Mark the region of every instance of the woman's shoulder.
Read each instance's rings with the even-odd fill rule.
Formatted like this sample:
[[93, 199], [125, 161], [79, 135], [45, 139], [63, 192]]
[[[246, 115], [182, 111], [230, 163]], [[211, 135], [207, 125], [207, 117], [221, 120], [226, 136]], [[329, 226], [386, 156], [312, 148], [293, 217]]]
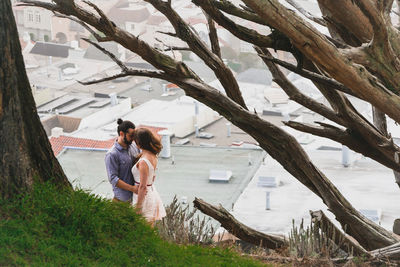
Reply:
[[154, 158], [150, 156], [152, 158], [145, 157], [141, 157], [141, 159], [139, 159], [140, 164], [146, 164], [148, 166], [153, 168], [154, 169], [155, 169], [155, 165], [157, 165], [157, 159], [155, 156]]

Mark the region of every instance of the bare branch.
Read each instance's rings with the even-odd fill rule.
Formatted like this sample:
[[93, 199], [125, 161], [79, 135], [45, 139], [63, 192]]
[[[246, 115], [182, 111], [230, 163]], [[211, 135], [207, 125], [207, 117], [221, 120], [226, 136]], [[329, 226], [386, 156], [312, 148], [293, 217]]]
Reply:
[[157, 31], [155, 32], [167, 35], [174, 37], [179, 38], [176, 33], [168, 32], [161, 31]]
[[222, 59], [218, 36], [217, 31], [215, 26], [215, 22], [213, 20], [207, 13], [203, 11], [207, 19], [209, 32], [209, 37], [211, 45], [212, 50], [215, 55], [216, 55], [221, 59]]
[[372, 2], [369, 0], [354, 0], [354, 1], [360, 9], [365, 15], [369, 20], [373, 28], [374, 32], [374, 39], [387, 39], [388, 37], [387, 24], [383, 17], [380, 14], [379, 10], [376, 5], [376, 4]]
[[109, 28], [112, 31], [116, 26], [113, 22], [108, 19], [108, 18], [104, 13], [97, 5], [92, 2], [85, 0], [83, 0], [83, 2], [92, 7], [98, 13], [101, 18], [102, 22], [106, 23], [106, 24]]
[[400, 242], [397, 243], [390, 246], [374, 250], [375, 251], [371, 251], [371, 254], [375, 257], [379, 259], [400, 260]]
[[314, 16], [304, 9], [296, 2], [293, 0], [286, 0], [286, 2], [287, 2], [302, 14], [307, 18], [323, 26], [327, 26], [326, 22], [324, 19], [320, 18]]
[[57, 5], [52, 3], [39, 1], [35, 0], [24, 0], [23, 2], [19, 2], [18, 1], [17, 6], [26, 6], [41, 7], [49, 10], [53, 10]]
[[268, 58], [272, 58], [272, 56], [268, 49], [263, 49], [255, 47], [256, 51], [260, 54], [264, 54], [262, 58], [272, 74], [275, 82], [281, 87], [290, 98], [298, 103], [311, 110], [341, 125], [344, 122], [337, 115], [334, 111], [324, 105], [305, 95], [298, 90], [286, 77], [281, 71], [272, 61], [268, 60]]
[[144, 0], [150, 3], [159, 11], [166, 16], [175, 29], [177, 35], [181, 40], [185, 41], [194, 53], [201, 58], [210, 69], [212, 69], [224, 88], [227, 95], [232, 99], [243, 107], [247, 109], [247, 108], [237, 82], [232, 72], [219, 57], [214, 54], [201, 39], [181, 17], [176, 12], [169, 4], [160, 0]]
[[163, 51], [190, 51], [192, 50], [188, 47], [184, 47], [172, 46], [165, 46], [168, 47], [162, 50]]
[[[233, 15], [242, 19], [254, 22], [259, 24], [268, 26], [268, 24], [261, 18], [255, 13], [246, 9], [242, 9], [235, 6], [234, 4], [227, 0], [218, 1], [216, 0], [211, 0], [210, 3], [218, 9], [228, 14]], [[191, 1], [193, 2], [197, 5], [201, 4], [201, 2], [197, 0]]]
[[330, 127], [319, 126], [311, 124], [292, 121], [287, 121], [289, 122], [283, 122], [285, 125], [297, 130], [315, 135], [328, 138], [339, 142], [340, 143], [344, 144], [350, 141], [350, 137], [346, 132], [346, 131], [336, 127], [329, 125]]
[[264, 59], [268, 61], [270, 61], [279, 65], [289, 70], [313, 81], [330, 86], [340, 91], [354, 96], [354, 95], [355, 94], [342, 84], [331, 78], [322, 75], [317, 73], [302, 69], [300, 69], [296, 66], [292, 64], [286, 62], [272, 57], [272, 55], [270, 56], [265, 55], [259, 53], [258, 55]]
[[62, 18], [68, 19], [76, 22], [81, 25], [86, 29], [95, 37], [98, 42], [105, 42], [113, 40], [111, 39], [113, 38], [107, 37], [103, 37], [101, 36], [88, 25], [82, 21], [76, 18], [71, 16], [67, 16], [57, 12], [54, 12], [55, 16]]
[[132, 76], [143, 76], [148, 77], [161, 79], [165, 79], [166, 78], [165, 73], [157, 71], [137, 70], [130, 69], [125, 72], [124, 72], [111, 76], [100, 79], [88, 81], [79, 81], [77, 82], [83, 85], [88, 85], [100, 83], [112, 80], [123, 77]]
[[80, 38], [83, 40], [93, 45], [94, 46], [109, 57], [125, 72], [126, 72], [129, 70], [127, 66], [112, 53], [107, 50], [106, 49], [102, 47], [98, 44], [86, 38]]
[[[256, 31], [240, 25], [235, 23], [230, 19], [228, 18], [221, 12], [208, 0], [193, 0], [191, 1], [200, 7], [216, 22], [223, 27], [229, 31], [234, 35], [240, 39], [254, 44], [261, 47], [271, 47], [275, 48], [276, 40], [270, 36], [267, 36], [260, 34]], [[280, 49], [283, 50], [288, 51], [289, 47], [285, 49]]]
[[210, 204], [201, 199], [196, 198], [193, 202], [195, 207], [201, 211], [205, 214], [210, 216], [221, 223], [221, 226], [225, 228], [229, 232], [235, 236], [245, 241], [255, 245], [267, 248], [274, 249], [280, 248], [289, 246], [284, 237], [276, 235], [266, 234], [262, 233], [250, 228], [243, 224], [238, 221], [225, 209], [221, 206], [217, 207]]
[[380, 11], [384, 13], [386, 15], [390, 14], [390, 12], [391, 12], [394, 0], [380, 0], [382, 1], [377, 1], [376, 4], [379, 10]]

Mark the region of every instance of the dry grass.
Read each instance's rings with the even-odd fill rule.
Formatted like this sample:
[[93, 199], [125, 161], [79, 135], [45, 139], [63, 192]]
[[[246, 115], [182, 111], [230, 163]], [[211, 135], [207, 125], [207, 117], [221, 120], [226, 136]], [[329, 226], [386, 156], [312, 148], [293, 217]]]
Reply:
[[164, 217], [162, 221], [157, 223], [156, 226], [161, 237], [166, 240], [172, 242], [179, 244], [194, 244], [211, 245], [213, 242], [212, 237], [214, 236], [216, 229], [212, 226], [210, 217], [201, 219], [197, 213], [196, 215], [197, 209], [190, 210], [188, 205], [184, 205], [179, 202], [175, 196], [171, 204], [166, 207], [166, 217]]
[[269, 266], [274, 266], [279, 267], [284, 266], [305, 267], [312, 266], [329, 267], [334, 266], [357, 267], [384, 266], [400, 266], [395, 264], [369, 261], [365, 258], [359, 257], [353, 257], [351, 252], [342, 250], [335, 243], [340, 245], [343, 240], [331, 241], [323, 231], [312, 223], [305, 228], [303, 220], [297, 227], [293, 220], [293, 225], [289, 235], [289, 247], [279, 251], [271, 250], [245, 243], [228, 233], [220, 235], [216, 234], [216, 230], [211, 223], [211, 219], [204, 217], [201, 220], [196, 209], [190, 210], [188, 205], [182, 205], [175, 196], [172, 202], [166, 209], [167, 215], [162, 221], [156, 224], [156, 226], [161, 237], [169, 242], [181, 244], [193, 244], [217, 247], [224, 249], [228, 249], [244, 256], [248, 256], [263, 262]]

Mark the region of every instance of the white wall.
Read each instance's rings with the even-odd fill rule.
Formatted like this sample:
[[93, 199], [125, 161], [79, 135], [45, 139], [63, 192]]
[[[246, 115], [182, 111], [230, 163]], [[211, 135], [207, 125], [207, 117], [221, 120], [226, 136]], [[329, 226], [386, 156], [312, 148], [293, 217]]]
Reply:
[[[24, 10], [24, 25], [27, 29], [28, 28], [51, 31], [51, 24], [52, 12], [49, 11], [41, 8], [30, 7], [26, 7]], [[40, 21], [37, 20], [37, 15], [39, 15], [40, 19]], [[30, 13], [32, 16], [34, 17], [30, 17]], [[30, 18], [34, 20], [32, 22]]]
[[115, 120], [125, 114], [131, 110], [131, 98], [127, 98], [122, 100], [120, 98], [119, 101], [120, 101], [118, 105], [104, 108], [95, 113], [88, 116], [82, 119], [78, 129], [79, 130], [89, 127], [92, 128], [100, 127], [108, 122]]

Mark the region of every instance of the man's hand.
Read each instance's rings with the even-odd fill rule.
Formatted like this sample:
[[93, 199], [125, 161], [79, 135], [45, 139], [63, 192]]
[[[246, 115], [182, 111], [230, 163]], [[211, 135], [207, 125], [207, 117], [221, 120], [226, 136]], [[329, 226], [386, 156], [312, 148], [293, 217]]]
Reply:
[[131, 187], [130, 191], [136, 194], [138, 194], [138, 191], [139, 187], [135, 185], [131, 186]]

